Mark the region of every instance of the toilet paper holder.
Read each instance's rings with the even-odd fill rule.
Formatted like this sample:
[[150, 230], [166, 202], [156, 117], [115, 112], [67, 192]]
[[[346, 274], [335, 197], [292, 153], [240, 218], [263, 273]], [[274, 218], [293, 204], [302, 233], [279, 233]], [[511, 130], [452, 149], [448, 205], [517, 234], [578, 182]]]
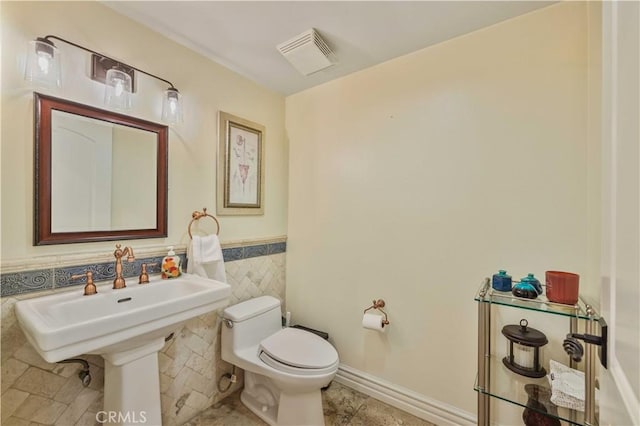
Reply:
[[382, 322], [383, 326], [388, 325], [389, 325], [388, 317], [385, 311], [384, 312], [381, 308], [385, 307], [385, 302], [382, 298], [377, 300], [373, 300], [372, 305], [364, 310], [364, 313], [372, 309], [376, 309], [383, 313], [384, 315], [384, 319]]

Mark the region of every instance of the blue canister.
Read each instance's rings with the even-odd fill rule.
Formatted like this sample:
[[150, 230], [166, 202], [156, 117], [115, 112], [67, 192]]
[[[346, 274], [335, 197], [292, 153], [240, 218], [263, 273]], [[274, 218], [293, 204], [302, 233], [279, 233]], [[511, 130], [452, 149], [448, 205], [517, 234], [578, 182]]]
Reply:
[[506, 273], [506, 270], [499, 270], [499, 274], [494, 274], [492, 280], [492, 286], [494, 290], [501, 291], [511, 291], [512, 287], [512, 277]]
[[530, 273], [528, 275], [520, 280], [521, 283], [528, 284], [532, 286], [534, 288], [538, 295], [541, 295], [543, 291], [541, 284], [538, 279], [534, 277], [534, 274]]

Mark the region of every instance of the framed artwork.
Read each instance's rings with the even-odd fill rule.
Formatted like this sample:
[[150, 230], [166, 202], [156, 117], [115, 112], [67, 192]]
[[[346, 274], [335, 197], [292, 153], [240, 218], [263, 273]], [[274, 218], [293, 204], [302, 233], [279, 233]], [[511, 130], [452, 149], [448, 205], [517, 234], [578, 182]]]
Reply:
[[264, 211], [264, 150], [265, 130], [264, 126], [221, 111], [220, 110], [218, 123], [219, 133], [217, 186], [217, 215], [262, 215]]

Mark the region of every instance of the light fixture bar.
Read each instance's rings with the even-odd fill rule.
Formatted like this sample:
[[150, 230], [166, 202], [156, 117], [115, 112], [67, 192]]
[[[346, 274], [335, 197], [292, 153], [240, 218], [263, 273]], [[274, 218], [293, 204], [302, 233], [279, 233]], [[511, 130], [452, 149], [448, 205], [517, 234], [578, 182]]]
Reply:
[[80, 49], [91, 53], [100, 57], [105, 58], [115, 63], [116, 67], [120, 67], [125, 69], [130, 69], [141, 73], [166, 83], [170, 86], [170, 89], [177, 90], [171, 82], [167, 80], [145, 71], [129, 65], [123, 63], [98, 52], [62, 38], [54, 35], [48, 35], [43, 38], [46, 41], [50, 42], [49, 39], [54, 39], [65, 43], [71, 45]]
[[183, 120], [182, 97], [178, 90], [170, 81], [140, 69], [123, 63], [91, 49], [54, 35], [48, 35], [44, 38], [40, 37], [29, 43], [24, 78], [33, 83], [50, 87], [61, 86], [61, 76], [58, 50], [52, 40], [56, 40], [92, 54], [92, 60], [91, 79], [103, 83], [105, 87], [104, 103], [111, 108], [122, 110], [130, 110], [132, 106], [132, 94], [135, 90], [135, 71], [165, 83], [169, 86], [164, 92], [162, 117], [164, 121], [173, 124], [181, 124]]

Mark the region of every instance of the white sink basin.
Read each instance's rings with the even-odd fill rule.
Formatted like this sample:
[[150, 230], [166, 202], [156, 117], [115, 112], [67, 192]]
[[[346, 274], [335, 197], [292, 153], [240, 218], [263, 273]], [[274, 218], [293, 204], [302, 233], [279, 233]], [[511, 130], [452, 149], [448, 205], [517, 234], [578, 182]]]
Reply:
[[127, 288], [113, 290], [110, 283], [98, 284], [98, 294], [84, 297], [82, 288], [75, 291], [60, 293], [17, 302], [15, 307], [18, 320], [30, 342], [47, 362], [54, 362], [88, 353], [105, 354], [141, 346], [147, 341], [165, 336], [186, 320], [225, 306], [230, 295], [230, 285], [190, 274], [184, 274], [177, 278], [165, 280], [153, 276], [148, 284], [137, 284], [137, 277], [128, 278]]
[[151, 425], [162, 425], [158, 360], [157, 353], [165, 344], [165, 337], [189, 319], [226, 306], [231, 292], [228, 284], [184, 273], [180, 278], [165, 280], [155, 277], [147, 284], [136, 284], [137, 278], [130, 278], [126, 288], [113, 291], [111, 282], [97, 285], [98, 294], [84, 297], [82, 289], [19, 301], [15, 306], [17, 318], [29, 341], [46, 361], [55, 362], [85, 354], [101, 354], [105, 361], [104, 411], [121, 419], [109, 425], [136, 425], [130, 419], [143, 418]]

